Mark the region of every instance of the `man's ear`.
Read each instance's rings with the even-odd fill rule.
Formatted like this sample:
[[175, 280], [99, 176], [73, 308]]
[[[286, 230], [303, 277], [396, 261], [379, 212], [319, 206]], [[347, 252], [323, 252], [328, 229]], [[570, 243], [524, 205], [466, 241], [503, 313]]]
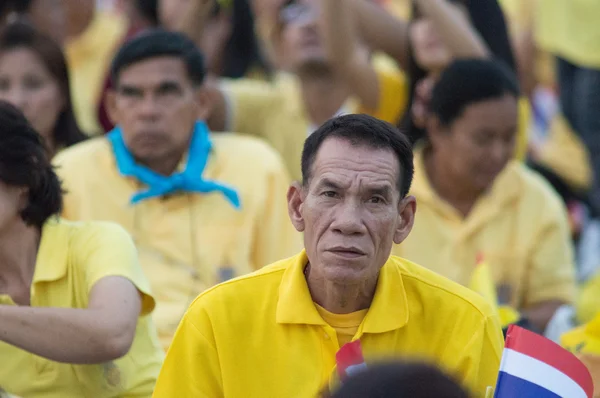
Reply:
[[403, 242], [407, 237], [411, 231], [413, 226], [416, 210], [416, 200], [414, 196], [407, 196], [399, 202], [398, 206], [399, 214], [399, 222], [394, 234], [394, 243], [399, 244]]
[[298, 232], [304, 232], [305, 227], [305, 223], [303, 217], [303, 206], [305, 197], [304, 188], [300, 182], [294, 181], [290, 186], [287, 193], [288, 209], [288, 213], [291, 221], [294, 226]]
[[105, 105], [108, 116], [111, 122], [115, 125], [119, 124], [120, 121], [120, 117], [117, 105], [116, 104], [116, 98], [117, 94], [114, 89], [108, 89], [105, 100]]
[[196, 116], [198, 120], [202, 120], [206, 121], [211, 116], [213, 109], [214, 101], [210, 90], [204, 86], [203, 86], [196, 89], [194, 95], [195, 95], [196, 111]]

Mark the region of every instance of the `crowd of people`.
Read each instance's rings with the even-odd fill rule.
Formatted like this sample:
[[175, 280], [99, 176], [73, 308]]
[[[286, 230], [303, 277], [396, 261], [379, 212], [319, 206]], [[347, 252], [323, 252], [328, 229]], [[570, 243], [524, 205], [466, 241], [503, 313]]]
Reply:
[[[581, 357], [600, 388], [600, 112], [600, 27], [600, 3], [581, 0], [0, 0], [0, 359], [0, 397], [460, 397], [488, 397], [496, 383], [507, 328], [514, 323], [561, 344]], [[349, 352], [356, 357], [349, 368], [343, 359]]]

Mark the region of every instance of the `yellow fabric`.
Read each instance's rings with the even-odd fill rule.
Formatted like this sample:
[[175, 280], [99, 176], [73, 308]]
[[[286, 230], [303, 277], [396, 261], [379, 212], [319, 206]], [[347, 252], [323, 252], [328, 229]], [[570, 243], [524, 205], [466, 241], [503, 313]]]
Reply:
[[544, 50], [564, 58], [577, 65], [596, 69], [600, 69], [600, 25], [597, 18], [600, 14], [600, 2], [596, 0], [537, 0], [535, 15], [536, 20], [535, 27], [536, 40]]
[[516, 161], [509, 163], [503, 172], [499, 175], [488, 193], [479, 199], [466, 219], [435, 193], [429, 182], [423, 166], [423, 147], [415, 151], [415, 173], [411, 194], [417, 198], [418, 206], [414, 226], [408, 238], [401, 244], [394, 247], [392, 253], [423, 264], [435, 271], [463, 285], [468, 285], [479, 253], [489, 263], [498, 292], [499, 303], [509, 305], [519, 310], [546, 300], [575, 301], [575, 283], [574, 257], [566, 211], [559, 197], [542, 178]]
[[[291, 176], [295, 180], [301, 179], [300, 159], [304, 143], [311, 127], [311, 123], [306, 114], [302, 100], [299, 83], [295, 77], [281, 72], [272, 84], [244, 79], [224, 81], [223, 86], [231, 108], [231, 130], [240, 132], [263, 138], [281, 154]], [[367, 110], [360, 106], [355, 99], [349, 99], [345, 107], [349, 112], [366, 113], [393, 123], [399, 119], [407, 106], [407, 83], [402, 74], [388, 67], [376, 67], [379, 76], [380, 102], [377, 110]]]
[[585, 282], [580, 289], [580, 294], [577, 301], [576, 308], [577, 319], [581, 323], [585, 323], [589, 322], [598, 314], [600, 314], [600, 275], [599, 273]]
[[141, 264], [151, 283], [157, 302], [154, 318], [163, 347], [167, 348], [182, 316], [193, 299], [201, 292], [219, 282], [254, 271], [263, 265], [296, 252], [301, 245], [301, 234], [297, 233], [289, 220], [285, 195], [289, 184], [289, 178], [279, 156], [265, 144], [253, 138], [218, 132], [211, 137], [213, 149], [203, 176], [229, 185], [237, 189], [241, 199], [241, 210], [237, 210], [220, 194], [177, 194], [162, 198], [153, 198], [134, 205], [128, 204], [132, 195], [143, 188], [136, 180], [119, 176], [109, 142], [103, 138], [94, 139], [65, 150], [54, 159], [67, 192], [63, 215], [69, 219], [116, 221], [131, 233], [139, 250]]
[[[31, 305], [37, 307], [87, 308], [90, 290], [100, 279], [110, 276], [121, 276], [127, 278], [136, 286], [143, 296], [142, 312], [139, 319], [133, 344], [128, 354], [117, 360], [97, 365], [75, 365], [60, 363], [42, 358], [0, 341], [0, 357], [5, 359], [0, 367], [0, 388], [18, 396], [48, 398], [111, 397], [150, 397], [164, 356], [159, 343], [154, 326], [148, 314], [154, 309], [154, 300], [150, 295], [149, 284], [142, 272], [131, 237], [120, 227], [111, 223], [74, 223], [62, 220], [51, 219], [43, 228], [31, 290]], [[0, 295], [0, 305], [15, 305], [10, 297]]]
[[101, 129], [97, 116], [99, 103], [107, 72], [114, 53], [127, 30], [127, 20], [118, 13], [98, 10], [89, 27], [79, 36], [66, 43], [65, 52], [70, 72], [71, 94], [75, 114], [81, 129], [89, 135], [101, 134]]
[[531, 118], [531, 107], [529, 101], [526, 97], [520, 97], [518, 104], [518, 128], [515, 147], [514, 159], [524, 161], [527, 155], [529, 142], [529, 129]]
[[472, 290], [480, 294], [488, 303], [495, 312], [498, 313], [498, 299], [493, 278], [489, 264], [484, 260], [483, 260], [476, 264], [475, 268], [472, 273], [469, 285], [468, 287]]
[[[190, 307], [179, 327], [164, 364], [154, 393], [155, 397], [311, 397], [328, 385], [335, 366], [335, 355], [340, 347], [335, 337], [337, 332], [323, 320], [313, 302], [303, 272], [308, 260], [304, 251], [295, 257], [278, 262], [252, 274], [217, 286], [200, 295]], [[437, 364], [474, 391], [475, 396], [483, 396], [487, 386], [495, 385], [503, 343], [500, 325], [489, 306], [479, 295], [413, 263], [397, 257], [391, 257], [382, 268], [374, 299], [353, 340], [360, 339], [366, 363], [388, 357], [417, 358]]]
[[315, 306], [319, 314], [327, 324], [335, 330], [339, 346], [342, 347], [346, 344], [352, 341], [352, 339], [357, 332], [359, 327], [368, 311], [367, 309], [354, 312], [347, 314], [336, 314], [328, 311], [324, 308], [315, 303]]
[[549, 168], [575, 189], [583, 191], [589, 189], [592, 183], [593, 174], [588, 150], [575, 133], [563, 115], [557, 115], [551, 123], [548, 138], [542, 145], [538, 153], [537, 159], [539, 163]]

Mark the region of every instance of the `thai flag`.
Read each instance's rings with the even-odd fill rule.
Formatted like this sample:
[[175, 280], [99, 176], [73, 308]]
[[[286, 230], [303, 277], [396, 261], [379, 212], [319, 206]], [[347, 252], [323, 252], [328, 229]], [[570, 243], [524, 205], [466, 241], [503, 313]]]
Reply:
[[512, 325], [508, 328], [505, 347], [501, 362], [499, 375], [494, 398], [554, 398], [558, 397], [573, 398], [592, 398], [593, 392], [593, 382], [589, 372], [583, 363], [572, 354], [548, 339], [519, 327]]
[[360, 340], [356, 340], [346, 344], [336, 353], [336, 362], [339, 380], [343, 381], [348, 377], [367, 368], [364, 359]]

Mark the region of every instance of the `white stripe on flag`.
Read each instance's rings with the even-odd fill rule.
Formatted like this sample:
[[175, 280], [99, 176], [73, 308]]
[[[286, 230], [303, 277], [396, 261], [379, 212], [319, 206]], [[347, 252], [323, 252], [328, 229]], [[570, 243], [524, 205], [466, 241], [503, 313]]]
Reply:
[[561, 397], [576, 398], [587, 398], [585, 391], [572, 379], [557, 369], [541, 361], [529, 356], [505, 347], [500, 370], [514, 376], [538, 385], [556, 394]]

